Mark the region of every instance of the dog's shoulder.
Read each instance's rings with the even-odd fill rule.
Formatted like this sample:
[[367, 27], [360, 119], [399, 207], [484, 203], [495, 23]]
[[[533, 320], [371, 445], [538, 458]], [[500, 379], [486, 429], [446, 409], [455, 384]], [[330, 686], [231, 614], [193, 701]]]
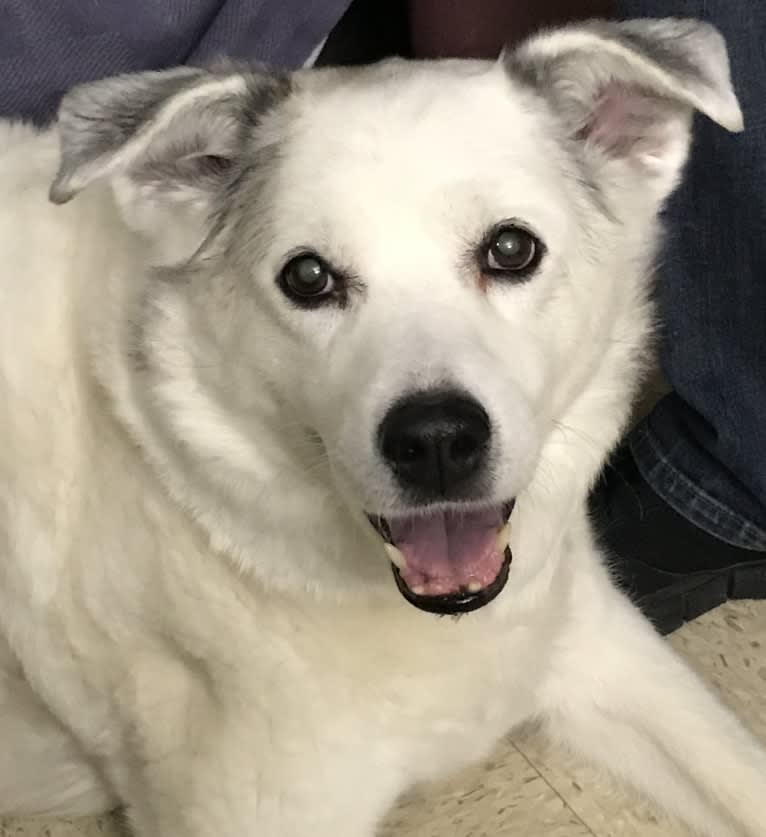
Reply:
[[7, 198], [13, 195], [17, 198], [25, 192], [28, 198], [34, 192], [33, 183], [39, 183], [39, 197], [47, 201], [47, 192], [56, 170], [60, 156], [58, 134], [55, 126], [41, 129], [23, 122], [0, 119], [0, 182], [4, 199], [3, 203], [8, 206]]
[[[98, 213], [104, 200], [99, 196], [58, 208], [48, 200], [48, 191], [59, 163], [58, 138], [55, 128], [40, 131], [28, 125], [0, 120], [0, 335], [0, 491], [0, 589], [27, 585], [39, 592], [55, 579], [53, 568], [63, 551], [61, 546], [74, 536], [74, 513], [80, 497], [98, 493], [92, 466], [87, 468], [99, 415], [108, 411], [93, 396], [85, 365], [82, 336], [90, 327], [82, 318], [82, 288], [103, 286], [103, 268], [88, 253], [108, 248], [109, 225], [99, 221]], [[25, 571], [10, 584], [7, 575], [15, 566]]]

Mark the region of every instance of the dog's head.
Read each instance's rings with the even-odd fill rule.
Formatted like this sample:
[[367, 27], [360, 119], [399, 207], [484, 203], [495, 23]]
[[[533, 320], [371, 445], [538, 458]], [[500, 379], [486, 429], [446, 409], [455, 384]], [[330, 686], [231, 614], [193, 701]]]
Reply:
[[274, 583], [357, 590], [377, 587], [389, 557], [400, 592], [420, 608], [445, 612], [474, 609], [495, 597], [508, 577], [511, 510], [521, 530], [535, 526], [542, 544], [573, 502], [581, 499], [625, 418], [648, 325], [646, 278], [655, 246], [657, 213], [680, 177], [695, 108], [731, 130], [742, 128], [722, 38], [708, 25], [686, 21], [646, 21], [617, 24], [597, 22], [544, 33], [491, 62], [388, 62], [363, 69], [302, 71], [288, 76], [257, 71], [183, 69], [124, 77], [78, 88], [66, 98], [61, 111], [62, 163], [51, 197], [62, 203], [96, 179], [110, 182], [125, 225], [136, 234], [115, 268], [115, 330], [101, 346], [103, 373], [121, 412], [178, 497], [195, 512], [219, 544]]

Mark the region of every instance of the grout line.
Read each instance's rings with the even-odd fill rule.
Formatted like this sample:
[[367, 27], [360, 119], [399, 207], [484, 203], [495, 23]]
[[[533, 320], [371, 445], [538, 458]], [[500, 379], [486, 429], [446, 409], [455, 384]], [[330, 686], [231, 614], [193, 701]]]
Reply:
[[511, 745], [521, 756], [526, 762], [538, 775], [549, 788], [562, 802], [575, 818], [587, 831], [593, 837], [599, 837], [569, 802], [551, 783], [542, 773], [539, 769], [526, 754], [519, 747], [513, 739], [509, 739]]

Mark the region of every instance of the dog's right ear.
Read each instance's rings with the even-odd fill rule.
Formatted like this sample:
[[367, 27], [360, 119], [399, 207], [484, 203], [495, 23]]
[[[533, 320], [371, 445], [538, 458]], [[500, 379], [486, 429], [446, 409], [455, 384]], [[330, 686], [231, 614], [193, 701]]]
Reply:
[[585, 157], [597, 172], [616, 174], [630, 172], [639, 176], [642, 188], [649, 189], [660, 202], [675, 186], [688, 152], [691, 116], [696, 109], [732, 132], [743, 129], [742, 115], [731, 82], [727, 51], [723, 38], [713, 26], [696, 20], [661, 19], [619, 22], [591, 21], [537, 34], [500, 58], [510, 75], [524, 83], [548, 100], [572, 139], [582, 143]]
[[239, 156], [265, 113], [290, 93], [290, 81], [288, 76], [257, 72], [209, 71], [192, 68], [181, 68], [121, 76], [79, 86], [65, 96], [60, 107], [58, 126], [61, 148], [60, 168], [49, 192], [53, 203], [64, 203], [95, 181], [110, 180], [118, 202], [130, 225], [148, 231], [156, 222], [158, 213], [204, 215], [213, 199], [228, 182]]

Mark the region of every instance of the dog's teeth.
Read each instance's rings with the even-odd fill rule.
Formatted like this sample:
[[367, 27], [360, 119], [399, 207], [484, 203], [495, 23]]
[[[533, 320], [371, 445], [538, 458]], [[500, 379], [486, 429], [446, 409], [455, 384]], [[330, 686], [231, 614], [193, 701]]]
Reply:
[[509, 546], [512, 526], [510, 520], [509, 520], [498, 533], [495, 546], [497, 551], [502, 554], [507, 546]]
[[417, 596], [422, 596], [425, 594], [426, 590], [424, 585], [416, 585], [411, 588], [412, 593]]
[[390, 561], [399, 569], [406, 569], [406, 561], [404, 556], [400, 550], [394, 545], [386, 542], [384, 545]]
[[472, 581], [468, 583], [467, 588], [468, 592], [473, 593], [477, 593], [482, 589], [482, 585], [477, 581]]

